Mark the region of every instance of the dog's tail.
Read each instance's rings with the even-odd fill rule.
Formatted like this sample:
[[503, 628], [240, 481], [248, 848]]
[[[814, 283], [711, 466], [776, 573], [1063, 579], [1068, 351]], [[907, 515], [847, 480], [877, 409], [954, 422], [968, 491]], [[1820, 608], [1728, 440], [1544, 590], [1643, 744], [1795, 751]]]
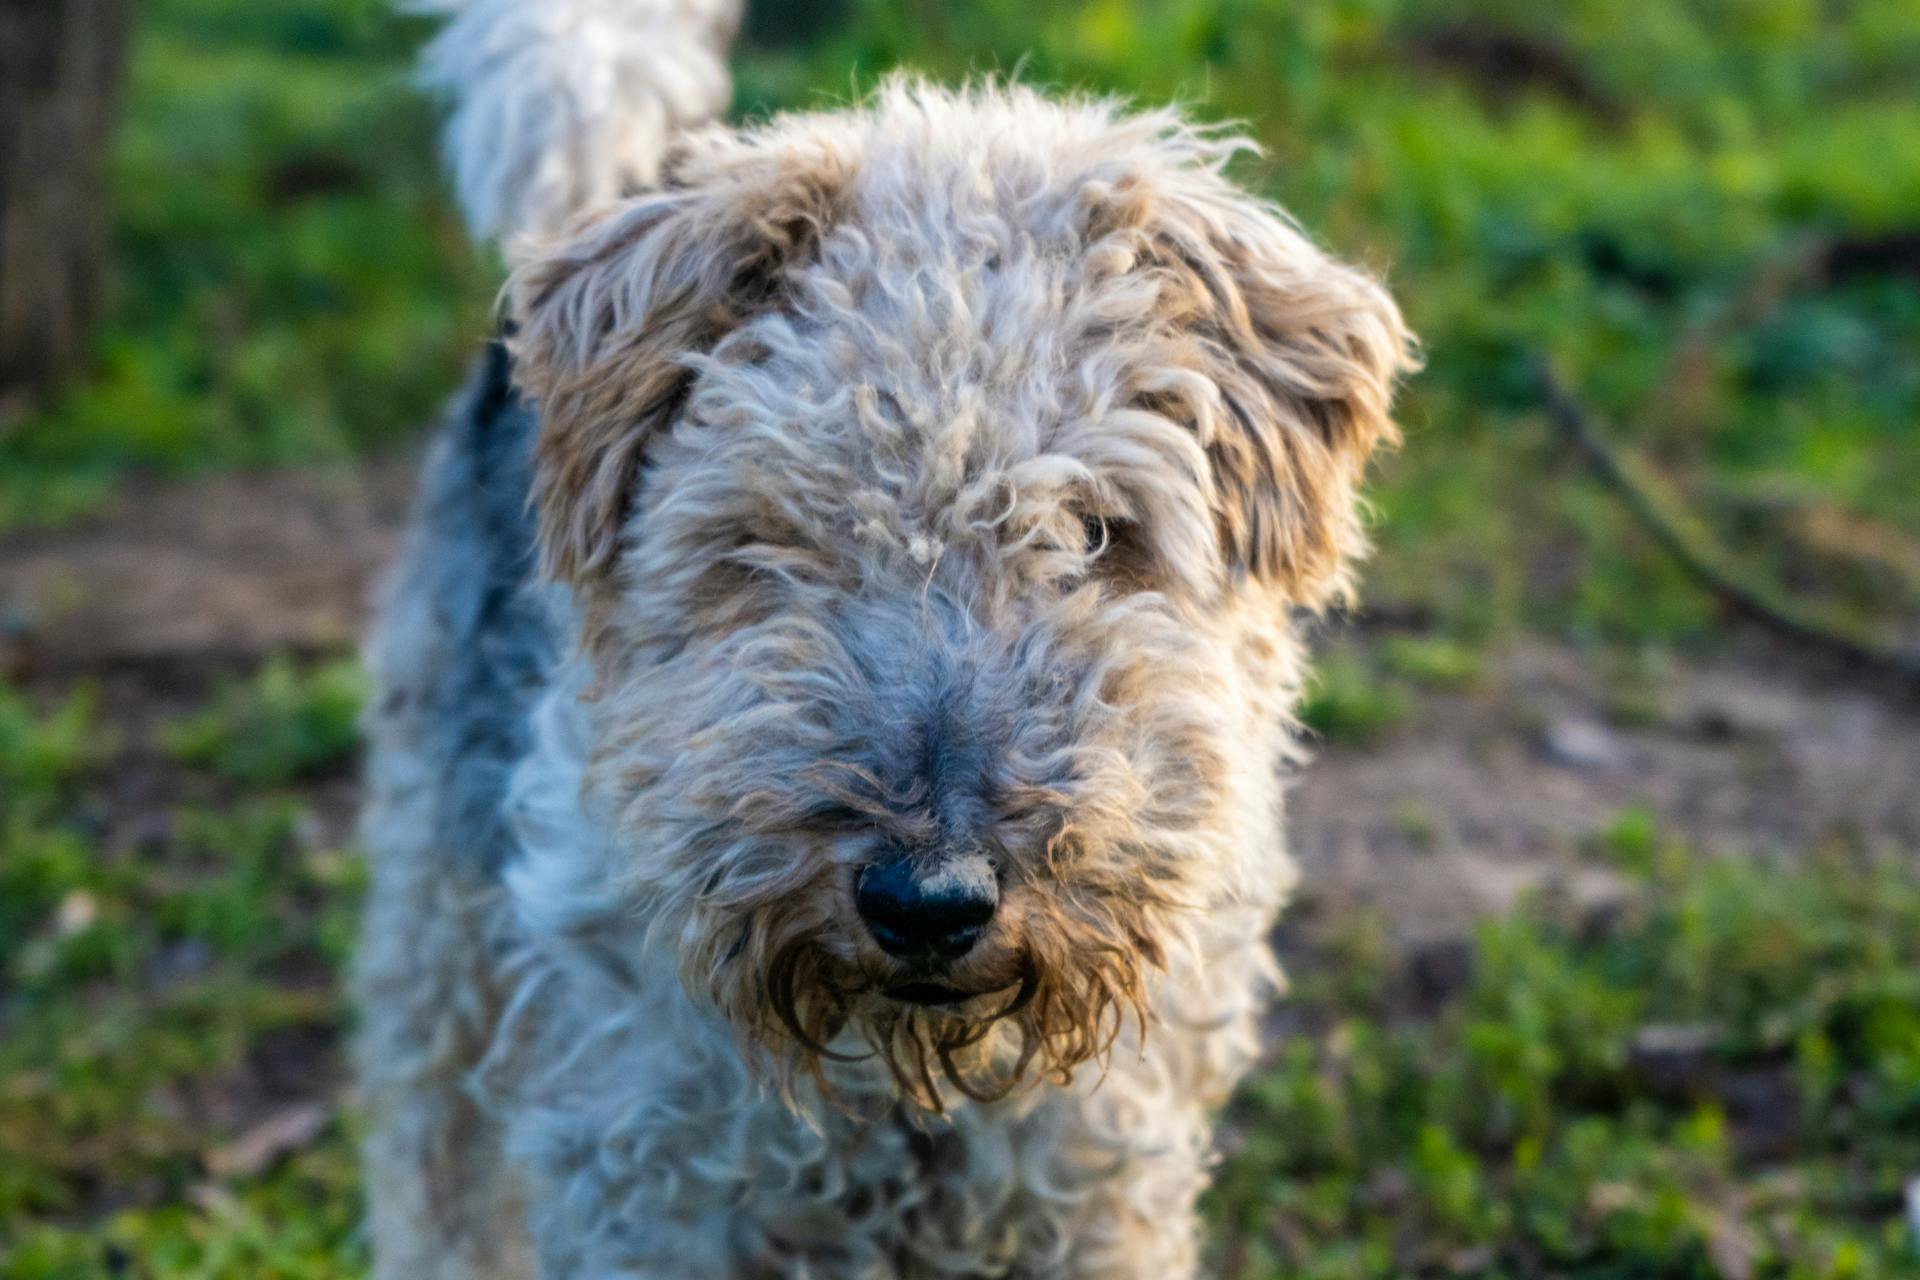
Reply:
[[738, 24], [742, 0], [401, 0], [412, 11], [444, 17], [446, 24], [425, 51], [423, 80], [454, 103], [445, 134], [445, 152], [466, 218], [477, 240], [553, 235], [579, 213], [654, 182], [672, 137], [722, 113], [731, 95], [725, 53]]

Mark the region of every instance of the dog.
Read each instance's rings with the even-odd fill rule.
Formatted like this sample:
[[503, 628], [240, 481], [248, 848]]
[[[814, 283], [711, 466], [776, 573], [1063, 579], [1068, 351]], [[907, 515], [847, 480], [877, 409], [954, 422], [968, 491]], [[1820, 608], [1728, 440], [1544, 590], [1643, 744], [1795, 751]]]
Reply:
[[1356, 493], [1371, 454], [1398, 438], [1390, 404], [1416, 348], [1388, 292], [1224, 174], [1242, 140], [1178, 116], [992, 81], [952, 90], [897, 76], [849, 107], [724, 128], [729, 0], [437, 0], [449, 22], [428, 55], [429, 76], [457, 97], [449, 150], [475, 233], [509, 244], [504, 327], [440, 432], [368, 657], [375, 678], [365, 839], [374, 866], [358, 972], [358, 1066], [376, 1273], [387, 1280], [1088, 1277], [1176, 1280], [1196, 1273], [1213, 1114], [1259, 1052], [1258, 1020], [1280, 981], [1266, 938], [1294, 878], [1282, 837], [1283, 781], [1298, 764], [1303, 619], [1345, 597], [1366, 541]]

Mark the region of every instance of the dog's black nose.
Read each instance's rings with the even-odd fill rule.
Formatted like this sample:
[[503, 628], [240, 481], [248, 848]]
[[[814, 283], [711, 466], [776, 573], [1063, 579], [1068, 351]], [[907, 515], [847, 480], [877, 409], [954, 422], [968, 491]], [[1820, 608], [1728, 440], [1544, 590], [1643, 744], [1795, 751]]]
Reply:
[[965, 955], [983, 935], [995, 912], [999, 897], [997, 879], [991, 862], [981, 854], [922, 864], [901, 852], [862, 867], [855, 886], [856, 906], [877, 944], [892, 957], [920, 961], [953, 961]]

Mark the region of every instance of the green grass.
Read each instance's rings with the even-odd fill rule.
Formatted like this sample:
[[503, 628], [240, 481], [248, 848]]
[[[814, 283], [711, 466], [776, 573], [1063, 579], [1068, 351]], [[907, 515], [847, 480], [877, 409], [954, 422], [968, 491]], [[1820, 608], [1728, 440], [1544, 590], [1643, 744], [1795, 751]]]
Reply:
[[364, 691], [358, 665], [348, 660], [329, 661], [303, 672], [285, 658], [270, 659], [250, 681], [229, 681], [218, 688], [211, 704], [204, 711], [167, 727], [162, 744], [177, 760], [204, 766], [231, 780], [257, 784], [284, 784], [340, 764], [354, 753], [358, 740], [358, 717]]
[[0, 524], [58, 522], [91, 509], [132, 467], [179, 473], [210, 468], [341, 459], [418, 433], [485, 334], [493, 269], [469, 246], [439, 187], [431, 160], [433, 113], [407, 85], [405, 62], [415, 31], [373, 0], [293, 0], [264, 7], [240, 0], [167, 0], [142, 9], [124, 124], [114, 158], [114, 287], [90, 375], [48, 410], [0, 441]]
[[[1233, 1277], [1768, 1277], [1817, 1279], [1920, 1276], [1920, 1254], [1902, 1222], [1902, 1184], [1920, 1170], [1920, 870], [1828, 856], [1798, 864], [1697, 858], [1636, 809], [1593, 836], [1590, 855], [1625, 877], [1620, 900], [1580, 917], [1546, 900], [1483, 927], [1464, 947], [1457, 990], [1421, 995], [1386, 934], [1363, 916], [1317, 932], [1291, 963], [1290, 1032], [1229, 1110], [1228, 1159], [1207, 1202], [1216, 1263]], [[305, 792], [272, 790], [221, 752], [189, 753], [178, 792], [227, 798], [175, 805], [156, 821], [103, 836], [98, 825], [114, 781], [130, 769], [166, 766], [165, 725], [147, 742], [107, 736], [85, 696], [48, 704], [7, 692], [0, 703], [0, 1035], [0, 1280], [89, 1280], [129, 1274], [161, 1280], [342, 1280], [365, 1266], [338, 1050], [347, 1017], [339, 992], [363, 878], [358, 859], [316, 838]], [[253, 680], [217, 687], [203, 719], [210, 725], [297, 723], [327, 687], [352, 687], [342, 667], [272, 664]], [[258, 1168], [229, 1169], [221, 1152], [290, 1101], [326, 1108], [319, 1130]], [[338, 754], [292, 772], [340, 771]]]
[[90, 687], [80, 686], [55, 708], [41, 715], [19, 692], [0, 684], [0, 785], [24, 813], [42, 809], [57, 797], [63, 783], [103, 755], [112, 737], [97, 725], [93, 712], [95, 693]]
[[1352, 745], [1365, 745], [1379, 739], [1409, 715], [1410, 697], [1400, 683], [1377, 673], [1361, 656], [1348, 651], [1327, 655], [1317, 665], [1298, 713], [1303, 725], [1320, 739]]
[[1823, 863], [1802, 869], [1678, 858], [1639, 879], [1616, 919], [1569, 920], [1540, 905], [1483, 928], [1472, 945], [1471, 982], [1440, 1008], [1405, 1013], [1390, 970], [1356, 982], [1350, 964], [1328, 974], [1297, 965], [1294, 1013], [1305, 1025], [1233, 1108], [1240, 1144], [1209, 1200], [1237, 1275], [1312, 1279], [1430, 1275], [1604, 1277], [1867, 1277], [1920, 1275], [1920, 1252], [1901, 1211], [1904, 1182], [1920, 1169], [1920, 882], [1912, 869]]
[[[110, 744], [80, 699], [44, 710], [0, 689], [0, 1277], [13, 1280], [132, 1275], [167, 1278], [348, 1276], [363, 1264], [347, 1117], [338, 1096], [337, 1044], [345, 1016], [338, 979], [350, 947], [361, 879], [359, 860], [313, 842], [300, 797], [245, 792], [218, 806], [181, 803], [133, 831], [102, 840], [98, 825], [117, 774], [153, 765], [155, 743]], [[330, 1108], [324, 1127], [291, 1161], [242, 1176], [215, 1177], [220, 1148], [287, 1102], [291, 1091]]]

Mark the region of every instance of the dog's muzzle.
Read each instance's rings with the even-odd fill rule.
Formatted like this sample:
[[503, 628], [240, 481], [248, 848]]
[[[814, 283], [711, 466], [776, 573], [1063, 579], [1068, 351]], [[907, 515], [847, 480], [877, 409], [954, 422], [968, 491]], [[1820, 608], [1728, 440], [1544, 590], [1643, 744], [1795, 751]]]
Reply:
[[999, 902], [998, 876], [992, 863], [983, 853], [951, 858], [917, 858], [904, 850], [889, 850], [860, 870], [855, 884], [855, 903], [870, 935], [885, 953], [917, 969], [937, 969], [964, 957], [987, 931]]

